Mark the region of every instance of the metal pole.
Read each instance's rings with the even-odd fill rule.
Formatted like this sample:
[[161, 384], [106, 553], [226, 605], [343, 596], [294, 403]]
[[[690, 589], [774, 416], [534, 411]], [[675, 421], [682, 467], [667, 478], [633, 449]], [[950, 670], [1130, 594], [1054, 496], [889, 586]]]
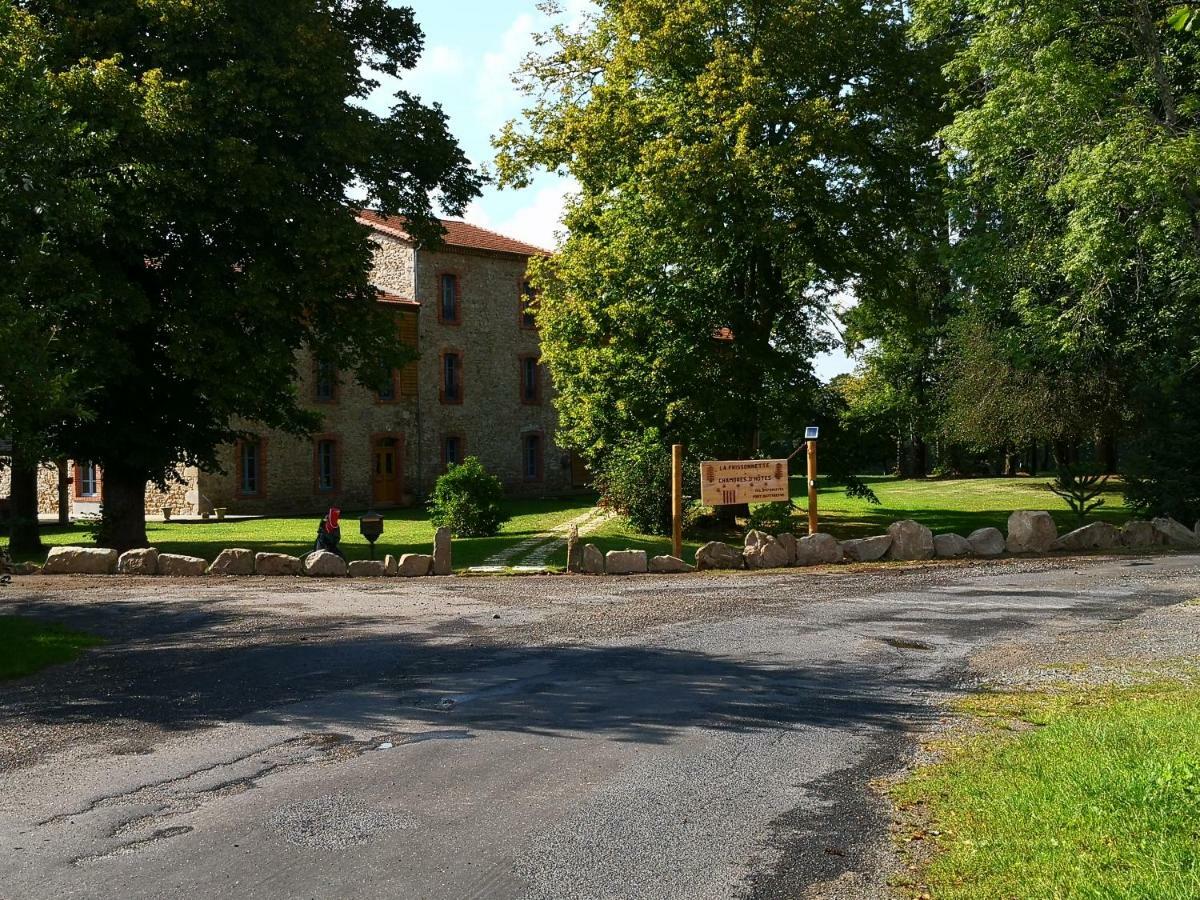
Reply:
[[808, 506], [809, 534], [815, 534], [818, 530], [817, 467], [817, 441], [809, 440], [807, 444]]
[[683, 509], [683, 445], [675, 444], [672, 448], [672, 508], [673, 530], [673, 555], [677, 558], [682, 558]]

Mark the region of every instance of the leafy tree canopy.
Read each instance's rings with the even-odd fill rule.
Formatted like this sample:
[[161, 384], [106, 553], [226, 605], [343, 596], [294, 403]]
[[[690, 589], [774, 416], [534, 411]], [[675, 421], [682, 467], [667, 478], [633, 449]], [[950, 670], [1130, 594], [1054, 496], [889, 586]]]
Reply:
[[[479, 179], [448, 130], [444, 113], [401, 91], [388, 115], [374, 115], [362, 103], [376, 85], [371, 70], [397, 75], [416, 64], [423, 39], [410, 10], [379, 0], [271, 0], [160, 0], [132, 3], [109, 0], [0, 0], [0, 41], [26, 41], [23, 52], [0, 56], [0, 82], [29, 80], [32, 102], [12, 112], [17, 131], [38, 140], [53, 133], [73, 137], [66, 162], [35, 153], [4, 158], [6, 185], [28, 186], [11, 204], [30, 245], [42, 246], [69, 277], [57, 288], [24, 276], [43, 261], [12, 257], [6, 244], [4, 265], [19, 269], [19, 305], [52, 323], [62, 349], [53, 371], [72, 365], [85, 373], [88, 415], [62, 431], [61, 451], [104, 465], [106, 538], [118, 547], [144, 543], [142, 491], [146, 479], [163, 479], [178, 461], [213, 465], [217, 446], [234, 436], [236, 420], [247, 420], [302, 433], [317, 426], [295, 398], [296, 352], [305, 345], [371, 383], [383, 365], [401, 363], [392, 325], [377, 308], [369, 279], [372, 243], [347, 209], [351, 192], [390, 214], [404, 215], [417, 239], [436, 242], [439, 232], [431, 195], [447, 213], [458, 213], [478, 191]], [[45, 189], [66, 174], [66, 189]]]

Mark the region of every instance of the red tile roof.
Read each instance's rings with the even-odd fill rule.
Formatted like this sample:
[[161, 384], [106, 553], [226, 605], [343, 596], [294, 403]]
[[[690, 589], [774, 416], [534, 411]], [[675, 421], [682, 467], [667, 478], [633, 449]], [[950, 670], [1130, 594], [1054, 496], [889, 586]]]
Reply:
[[[517, 240], [487, 229], [458, 220], [446, 219], [441, 221], [444, 233], [443, 240], [447, 247], [480, 250], [527, 257], [534, 256], [550, 256], [550, 251]], [[358, 211], [357, 217], [359, 221], [384, 234], [406, 241], [412, 240], [405, 229], [404, 220], [398, 217], [385, 217], [374, 211], [364, 209]]]
[[413, 299], [407, 298], [382, 289], [376, 288], [378, 301], [383, 303], [417, 307], [421, 306], [419, 302]]

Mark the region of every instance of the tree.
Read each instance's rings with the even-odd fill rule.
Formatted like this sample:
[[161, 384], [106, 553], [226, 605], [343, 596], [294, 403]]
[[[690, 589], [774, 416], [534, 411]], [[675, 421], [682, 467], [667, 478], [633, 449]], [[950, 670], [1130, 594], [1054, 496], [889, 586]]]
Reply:
[[614, 448], [656, 433], [663, 446], [682, 441], [698, 458], [754, 454], [766, 435], [790, 435], [814, 406], [817, 387], [810, 362], [830, 342], [824, 328], [828, 300], [868, 259], [881, 221], [902, 215], [910, 180], [902, 174], [913, 157], [912, 131], [896, 124], [909, 102], [909, 78], [914, 67], [900, 3], [864, 4], [823, 0], [732, 2], [724, 0], [606, 0], [578, 32], [558, 27], [521, 69], [520, 82], [533, 103], [522, 123], [510, 123], [498, 141], [502, 182], [521, 185], [537, 167], [571, 173], [581, 192], [566, 214], [569, 235], [557, 256], [537, 266], [543, 353], [557, 386], [562, 442], [582, 452], [598, 471]]
[[376, 84], [371, 69], [395, 76], [415, 65], [423, 40], [410, 10], [375, 0], [253, 2], [249, 0], [181, 0], [115, 5], [105, 0], [21, 0], [15, 8], [33, 17], [44, 33], [43, 59], [62, 91], [56, 110], [74, 132], [87, 136], [88, 156], [70, 171], [94, 199], [82, 224], [31, 200], [25, 211], [36, 232], [77, 269], [76, 290], [65, 296], [32, 291], [20, 300], [25, 309], [43, 309], [89, 385], [86, 415], [67, 422], [58, 438], [61, 451], [105, 467], [103, 542], [121, 549], [145, 544], [144, 490], [147, 480], [163, 482], [180, 462], [215, 467], [217, 447], [235, 437], [246, 420], [304, 435], [319, 424], [298, 406], [294, 385], [298, 350], [306, 347], [370, 385], [383, 367], [404, 362], [391, 321], [378, 307], [369, 277], [373, 244], [349, 211], [351, 190], [387, 214], [403, 215], [415, 239], [436, 244], [439, 236], [431, 195], [448, 214], [460, 213], [481, 182], [451, 135], [442, 112], [401, 91], [389, 115], [376, 116], [361, 103]]
[[[922, 0], [915, 5], [922, 33], [949, 35], [960, 47], [949, 68], [954, 121], [944, 132], [947, 162], [952, 172], [951, 204], [956, 238], [954, 264], [965, 313], [1014, 388], [1022, 383], [1047, 394], [1037, 405], [1046, 424], [1056, 414], [1066, 426], [1091, 427], [1099, 445], [1111, 449], [1118, 434], [1151, 426], [1149, 410], [1168, 407], [1147, 398], [1167, 395], [1200, 357], [1196, 309], [1200, 294], [1200, 195], [1194, 175], [1200, 167], [1200, 48], [1190, 36], [1167, 25], [1159, 6], [1139, 0], [1040, 0], [1017, 2]], [[1070, 448], [1062, 447], [1059, 462], [1070, 462]]]

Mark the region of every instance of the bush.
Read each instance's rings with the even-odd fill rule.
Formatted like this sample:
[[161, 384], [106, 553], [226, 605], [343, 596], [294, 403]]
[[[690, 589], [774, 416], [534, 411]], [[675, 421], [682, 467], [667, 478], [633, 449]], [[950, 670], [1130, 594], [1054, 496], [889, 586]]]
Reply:
[[439, 477], [428, 505], [434, 527], [449, 527], [455, 537], [495, 536], [508, 517], [502, 510], [503, 488], [498, 478], [488, 473], [476, 457], [468, 457], [460, 465], [451, 464], [446, 473]]
[[1200, 455], [1196, 452], [1200, 443], [1200, 409], [1194, 400], [1200, 390], [1200, 375], [1193, 375], [1145, 403], [1146, 416], [1123, 460], [1126, 504], [1140, 516], [1170, 516], [1190, 526], [1200, 518]]
[[[672, 527], [671, 490], [671, 448], [659, 439], [656, 431], [650, 430], [638, 441], [625, 444], [609, 452], [598, 467], [595, 482], [603, 506], [618, 513], [632, 529], [644, 534], [669, 535]], [[684, 467], [685, 521], [687, 510], [698, 491], [698, 467], [689, 460]]]
[[773, 535], [794, 532], [796, 528], [796, 514], [798, 510], [789, 500], [763, 504], [752, 508], [746, 531], [756, 530]]

